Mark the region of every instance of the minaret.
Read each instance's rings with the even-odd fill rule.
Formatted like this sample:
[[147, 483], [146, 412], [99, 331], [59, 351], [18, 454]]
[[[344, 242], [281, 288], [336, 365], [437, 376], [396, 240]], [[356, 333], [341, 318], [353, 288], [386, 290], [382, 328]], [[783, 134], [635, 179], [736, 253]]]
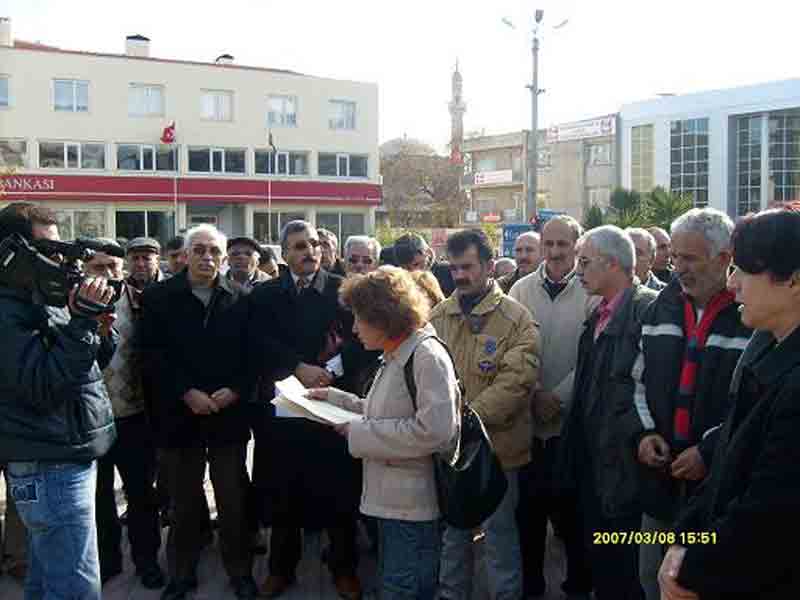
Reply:
[[463, 115], [466, 110], [466, 105], [463, 100], [462, 93], [462, 77], [458, 68], [458, 62], [456, 62], [455, 70], [452, 76], [452, 96], [449, 105], [449, 110], [451, 117], [451, 127], [450, 158], [452, 163], [461, 164], [463, 161], [462, 153], [463, 137]]

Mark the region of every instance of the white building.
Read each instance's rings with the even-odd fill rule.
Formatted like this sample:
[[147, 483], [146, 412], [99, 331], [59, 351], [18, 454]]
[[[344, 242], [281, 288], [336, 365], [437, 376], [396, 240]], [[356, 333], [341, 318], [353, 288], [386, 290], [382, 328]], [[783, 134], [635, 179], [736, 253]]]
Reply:
[[734, 217], [765, 208], [774, 202], [800, 199], [800, 78], [731, 89], [668, 97], [624, 105], [621, 110], [620, 145], [623, 187], [647, 192], [655, 186], [692, 194], [696, 205], [716, 207]]
[[[150, 40], [138, 35], [125, 39], [125, 53], [117, 55], [66, 50], [12, 39], [10, 20], [0, 22], [0, 169], [14, 171], [0, 180], [5, 190], [2, 203], [21, 200], [38, 202], [58, 210], [63, 238], [91, 235], [132, 238], [143, 234], [165, 240], [179, 230], [201, 222], [215, 223], [230, 235], [252, 235], [263, 241], [277, 241], [280, 227], [293, 218], [303, 218], [345, 236], [373, 231], [375, 207], [380, 203], [378, 140], [378, 92], [376, 84], [327, 79], [286, 71], [237, 65], [229, 54], [210, 63], [172, 60], [150, 57]], [[176, 143], [172, 146], [161, 144], [162, 133], [171, 120], [176, 122]], [[270, 130], [277, 154], [267, 144]]]

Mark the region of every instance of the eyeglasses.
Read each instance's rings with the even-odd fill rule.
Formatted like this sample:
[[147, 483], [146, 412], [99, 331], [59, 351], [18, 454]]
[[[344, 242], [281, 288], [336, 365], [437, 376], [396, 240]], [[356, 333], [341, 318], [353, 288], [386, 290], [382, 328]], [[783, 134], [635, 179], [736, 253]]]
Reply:
[[301, 252], [306, 251], [309, 247], [315, 250], [320, 246], [320, 241], [312, 238], [306, 241], [300, 241], [295, 243], [292, 247], [295, 251]]
[[582, 257], [577, 260], [577, 264], [582, 268], [580, 269], [586, 269], [591, 263], [596, 261], [600, 259], [598, 258], [592, 258]]
[[249, 249], [245, 249], [243, 250], [235, 250], [230, 252], [228, 256], [233, 257], [243, 256], [252, 257], [254, 253], [254, 251]]
[[349, 263], [354, 265], [360, 263], [366, 265], [371, 265], [375, 262], [371, 257], [355, 256], [351, 256], [347, 258]]
[[197, 244], [192, 246], [192, 251], [195, 256], [200, 257], [204, 257], [208, 253], [214, 258], [218, 258], [222, 256], [223, 252], [222, 249], [217, 246], [208, 246], [201, 244]]

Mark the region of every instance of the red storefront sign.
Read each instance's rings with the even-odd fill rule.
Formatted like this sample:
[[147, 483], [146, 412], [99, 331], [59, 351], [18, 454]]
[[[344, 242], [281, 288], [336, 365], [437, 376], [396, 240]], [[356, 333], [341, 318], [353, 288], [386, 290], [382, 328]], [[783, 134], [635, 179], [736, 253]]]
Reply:
[[67, 175], [40, 176], [14, 174], [0, 177], [0, 186], [3, 190], [2, 201], [20, 201], [119, 202], [172, 202], [176, 201], [191, 204], [214, 203], [247, 203], [258, 204], [267, 202], [269, 192], [273, 203], [321, 204], [378, 205], [381, 199], [381, 185], [353, 182], [273, 181], [248, 179], [185, 177], [174, 178], [141, 176], [134, 177]]

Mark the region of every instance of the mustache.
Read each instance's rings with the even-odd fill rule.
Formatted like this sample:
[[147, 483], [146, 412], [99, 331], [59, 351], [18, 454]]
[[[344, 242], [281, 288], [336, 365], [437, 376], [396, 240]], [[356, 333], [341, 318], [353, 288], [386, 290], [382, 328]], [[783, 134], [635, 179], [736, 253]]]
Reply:
[[470, 284], [469, 280], [457, 279], [455, 281], [454, 279], [454, 284], [459, 287], [461, 287], [466, 286]]
[[303, 259], [303, 262], [312, 263], [316, 262], [316, 260], [315, 259], [311, 257], [308, 257]]

